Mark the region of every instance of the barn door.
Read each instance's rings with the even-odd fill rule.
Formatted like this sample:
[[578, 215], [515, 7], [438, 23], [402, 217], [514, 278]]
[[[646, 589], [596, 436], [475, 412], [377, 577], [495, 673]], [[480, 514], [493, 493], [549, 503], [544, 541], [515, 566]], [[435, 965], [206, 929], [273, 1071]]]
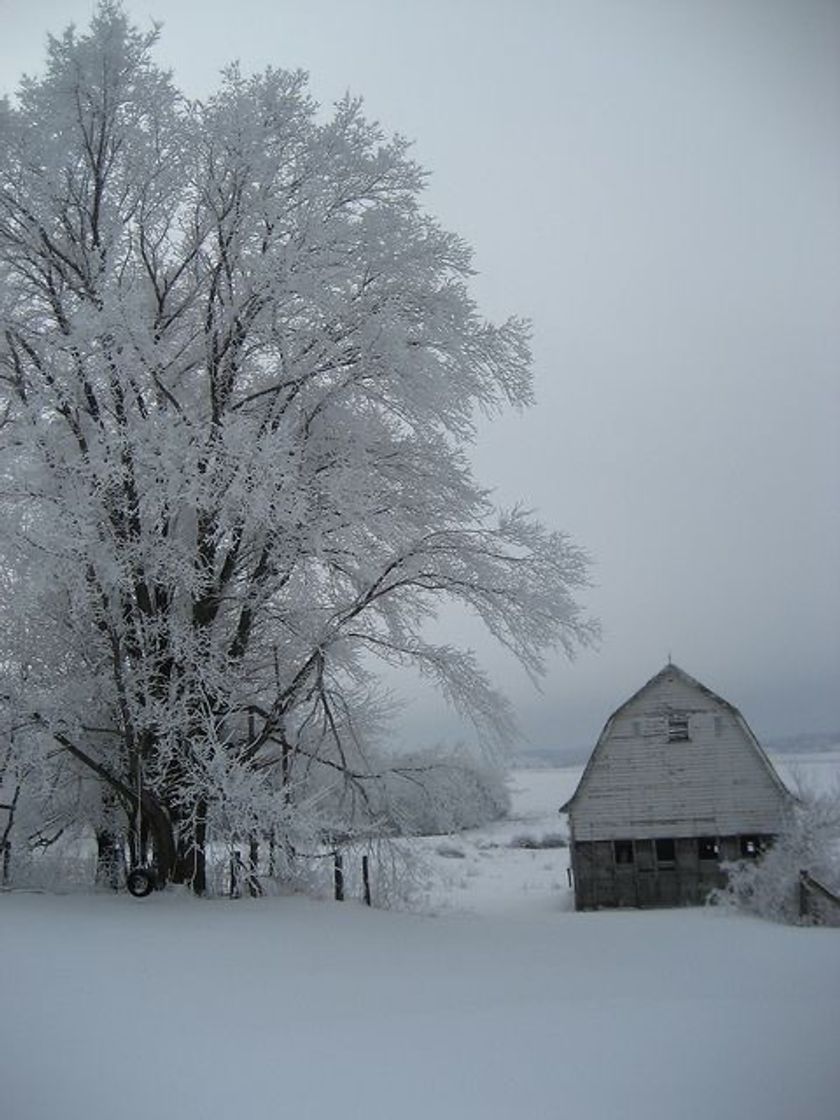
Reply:
[[654, 847], [652, 839], [644, 839], [635, 841], [637, 884], [637, 906], [644, 908], [649, 908], [657, 905]]

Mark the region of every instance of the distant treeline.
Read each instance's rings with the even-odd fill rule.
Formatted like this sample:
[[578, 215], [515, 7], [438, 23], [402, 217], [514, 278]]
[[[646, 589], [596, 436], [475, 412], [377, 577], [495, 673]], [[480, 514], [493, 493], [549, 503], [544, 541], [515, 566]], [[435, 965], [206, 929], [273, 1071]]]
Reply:
[[794, 754], [826, 751], [840, 747], [840, 731], [828, 732], [804, 733], [769, 738], [762, 740], [762, 745], [767, 749], [775, 753], [784, 754]]
[[[592, 746], [544, 748], [525, 748], [516, 751], [513, 757], [512, 765], [517, 768], [529, 769], [534, 768], [571, 766], [585, 763], [591, 754]], [[833, 732], [815, 732], [760, 738], [761, 745], [773, 754], [802, 754], [827, 751], [840, 748], [840, 731]]]
[[515, 768], [527, 769], [550, 768], [560, 768], [568, 766], [583, 765], [587, 760], [591, 752], [592, 747], [571, 747], [554, 749], [546, 748], [521, 749], [514, 752], [511, 765]]

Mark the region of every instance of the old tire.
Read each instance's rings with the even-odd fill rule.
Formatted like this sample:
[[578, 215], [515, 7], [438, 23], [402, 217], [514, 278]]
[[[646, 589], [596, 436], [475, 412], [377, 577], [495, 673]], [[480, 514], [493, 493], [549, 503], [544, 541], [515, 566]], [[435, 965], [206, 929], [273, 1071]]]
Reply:
[[126, 881], [127, 889], [132, 896], [140, 898], [144, 898], [148, 896], [154, 888], [154, 877], [151, 871], [143, 868], [134, 868], [128, 873]]

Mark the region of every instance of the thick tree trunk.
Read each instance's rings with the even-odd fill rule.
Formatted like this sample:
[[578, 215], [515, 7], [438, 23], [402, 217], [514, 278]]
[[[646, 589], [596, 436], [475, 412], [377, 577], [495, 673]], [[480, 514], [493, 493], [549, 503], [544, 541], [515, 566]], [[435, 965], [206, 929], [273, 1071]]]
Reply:
[[17, 785], [11, 802], [5, 806], [8, 814], [4, 830], [0, 834], [0, 854], [2, 854], [2, 886], [7, 885], [10, 879], [11, 869], [11, 837], [14, 818], [21, 787]]
[[196, 806], [192, 820], [181, 832], [177, 840], [174, 864], [172, 870], [171, 879], [173, 883], [189, 886], [196, 895], [205, 895], [207, 886], [206, 849], [207, 832], [206, 817], [207, 807], [206, 802], [200, 801]]
[[141, 837], [135, 837], [136, 849], [133, 853], [135, 865], [145, 866], [147, 846], [150, 839], [153, 853], [153, 862], [157, 875], [159, 887], [163, 887], [167, 882], [174, 881], [177, 851], [173, 825], [168, 814], [155, 798], [144, 792], [142, 800], [141, 819]]
[[123, 837], [116, 831], [108, 828], [104, 828], [97, 831], [97, 850], [96, 885], [116, 891], [121, 889], [125, 880], [125, 862], [123, 844]]
[[97, 858], [95, 880], [97, 887], [109, 889], [115, 891], [120, 890], [125, 882], [125, 856], [123, 823], [126, 817], [118, 803], [114, 790], [107, 786], [102, 793], [102, 822], [96, 831], [97, 851]]

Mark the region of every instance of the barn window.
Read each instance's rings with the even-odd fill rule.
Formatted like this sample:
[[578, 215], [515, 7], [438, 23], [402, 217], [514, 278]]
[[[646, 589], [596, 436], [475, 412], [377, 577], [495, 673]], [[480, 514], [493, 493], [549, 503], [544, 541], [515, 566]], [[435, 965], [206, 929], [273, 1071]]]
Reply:
[[719, 843], [716, 837], [702, 837], [697, 839], [698, 857], [701, 861], [716, 861], [719, 857]]
[[723, 720], [721, 716], [714, 716], [714, 729], [715, 737], [720, 738], [722, 734], [723, 726]]
[[675, 861], [675, 840], [672, 838], [659, 838], [655, 840], [656, 859], [658, 864], [673, 864]]
[[668, 742], [678, 742], [689, 741], [689, 722], [688, 715], [684, 713], [671, 713], [668, 718]]
[[634, 858], [633, 844], [632, 840], [617, 840], [613, 842], [614, 858], [616, 865], [626, 865], [633, 864]]
[[742, 835], [740, 838], [740, 850], [742, 858], [756, 858], [762, 854], [766, 849], [767, 845], [766, 838], [758, 835]]

